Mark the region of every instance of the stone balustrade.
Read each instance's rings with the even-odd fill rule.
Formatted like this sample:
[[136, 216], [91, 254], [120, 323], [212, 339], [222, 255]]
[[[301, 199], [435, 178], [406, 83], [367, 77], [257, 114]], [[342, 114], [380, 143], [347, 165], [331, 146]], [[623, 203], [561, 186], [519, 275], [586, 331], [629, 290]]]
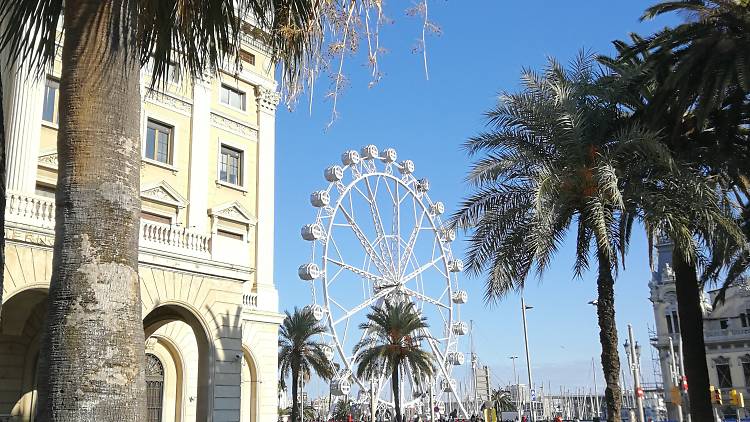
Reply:
[[[212, 242], [211, 235], [197, 232], [183, 227], [144, 220], [140, 221], [140, 247], [163, 252], [168, 252], [197, 258], [212, 259]], [[12, 225], [17, 224], [41, 229], [54, 230], [55, 222], [55, 200], [51, 198], [9, 191], [6, 198], [6, 224]]]
[[243, 294], [243, 308], [250, 310], [253, 310], [258, 308], [258, 297], [257, 293], [245, 293], [247, 294]]
[[140, 246], [145, 247], [179, 253], [185, 253], [189, 255], [210, 258], [211, 252], [211, 237], [207, 235], [201, 234], [183, 227], [148, 221], [141, 219], [140, 230]]
[[54, 229], [55, 223], [55, 199], [34, 195], [30, 195], [8, 191], [6, 198], [6, 220], [9, 221], [46, 229]]

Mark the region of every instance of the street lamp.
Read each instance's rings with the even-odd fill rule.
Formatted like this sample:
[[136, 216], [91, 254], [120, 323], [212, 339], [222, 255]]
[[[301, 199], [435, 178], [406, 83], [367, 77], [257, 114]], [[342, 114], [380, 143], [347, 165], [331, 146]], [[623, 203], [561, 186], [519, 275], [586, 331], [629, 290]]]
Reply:
[[628, 323], [628, 339], [624, 344], [626, 353], [632, 374], [637, 408], [640, 422], [645, 422], [643, 403], [643, 392], [640, 383], [639, 365], [640, 359], [641, 347], [634, 339], [632, 325]]
[[518, 417], [520, 418], [520, 397], [519, 380], [517, 375], [516, 370], [515, 360], [518, 359], [518, 356], [510, 356], [509, 359], [511, 359], [513, 364], [513, 374], [514, 380], [516, 384], [516, 409]]
[[533, 306], [526, 305], [524, 297], [522, 292], [521, 299], [521, 305], [523, 325], [524, 332], [525, 354], [526, 352], [527, 370], [528, 377], [530, 396], [530, 410], [531, 422], [535, 421], [533, 398], [531, 396], [533, 392], [533, 385], [531, 369], [530, 357], [528, 339], [528, 332], [526, 316], [526, 310], [533, 309]]

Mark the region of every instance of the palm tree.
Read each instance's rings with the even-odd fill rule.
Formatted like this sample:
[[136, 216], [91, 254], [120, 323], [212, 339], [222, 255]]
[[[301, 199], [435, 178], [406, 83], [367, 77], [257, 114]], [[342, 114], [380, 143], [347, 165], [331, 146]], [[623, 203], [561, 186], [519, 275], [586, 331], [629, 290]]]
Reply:
[[[599, 58], [613, 72], [608, 86], [617, 92], [622, 105], [632, 113], [632, 119], [665, 135], [661, 140], [672, 151], [674, 165], [649, 169], [648, 179], [632, 179], [628, 185], [628, 207], [639, 215], [648, 231], [650, 244], [661, 231], [675, 243], [674, 262], [680, 324], [687, 374], [692, 387], [689, 391], [691, 416], [696, 420], [705, 420], [712, 417], [703, 329], [701, 295], [703, 284], [697, 277], [698, 255], [703, 248], [696, 241], [702, 239], [711, 256], [711, 262], [704, 275], [703, 281], [717, 276], [720, 269], [726, 265], [731, 266], [727, 281], [731, 282], [745, 267], [746, 238], [734, 220], [736, 211], [727, 195], [734, 190], [732, 197], [741, 205], [745, 203], [744, 187], [747, 153], [741, 128], [737, 120], [738, 113], [730, 106], [721, 110], [705, 111], [708, 103], [695, 102], [696, 106], [686, 110], [680, 96], [688, 92], [683, 82], [679, 82], [680, 94], [675, 96], [676, 76], [687, 71], [674, 69], [687, 64], [668, 56], [664, 46], [655, 47], [654, 40], [667, 41], [669, 29], [649, 40], [634, 36], [632, 46], [622, 42], [614, 42], [619, 54], [615, 59]], [[665, 9], [663, 4], [653, 7], [650, 13]], [[693, 99], [700, 94], [692, 88]], [[686, 55], [683, 49], [674, 56]], [[701, 67], [701, 74], [711, 77]], [[669, 7], [680, 6], [676, 2]], [[737, 258], [732, 264], [731, 257]]]
[[598, 315], [606, 389], [605, 394], [609, 421], [620, 421], [621, 397], [619, 382], [620, 365], [614, 306], [614, 276], [618, 268], [619, 256], [626, 253], [633, 217], [627, 212], [621, 190], [625, 173], [641, 166], [640, 162], [661, 158], [669, 154], [652, 133], [628, 122], [627, 116], [600, 82], [601, 76], [591, 55], [582, 54], [567, 70], [552, 58], [542, 75], [525, 70], [522, 76], [524, 88], [520, 93], [502, 95], [498, 105], [487, 114], [490, 130], [470, 139], [465, 145], [470, 155], [487, 153], [473, 165], [468, 178], [478, 191], [467, 199], [453, 217], [453, 224], [471, 231], [467, 268], [475, 275], [488, 274], [485, 297], [490, 302], [499, 300], [511, 291], [522, 289], [533, 268], [539, 276], [544, 273], [569, 229], [575, 226], [576, 247], [574, 273], [579, 278], [589, 267], [590, 250], [593, 245], [597, 265]]
[[350, 402], [346, 396], [336, 402], [333, 413], [333, 420], [337, 422], [342, 422], [347, 421], [347, 417], [352, 411], [352, 407]]
[[688, 16], [688, 20], [673, 28], [667, 28], [655, 34], [636, 47], [636, 51], [651, 50], [652, 61], [671, 63], [670, 71], [663, 80], [663, 89], [655, 99], [659, 104], [676, 103], [684, 110], [694, 109], [700, 124], [713, 111], [727, 107], [740, 108], [748, 102], [746, 95], [750, 90], [750, 59], [746, 53], [750, 48], [750, 8], [747, 1], [729, 0], [684, 0], [680, 1], [663, 1], [646, 9], [641, 19], [652, 19], [667, 13], [676, 12]]
[[[3, 96], [3, 88], [2, 79], [0, 76], [0, 197], [0, 230], [4, 234], [5, 222], [6, 198], [6, 157], [5, 138], [4, 119]], [[5, 239], [4, 235], [0, 241], [0, 267], [4, 268], [5, 264]], [[4, 271], [0, 276], [0, 316], [2, 313], [2, 307], [3, 299], [2, 295], [4, 282]]]
[[295, 308], [293, 313], [286, 312], [286, 317], [281, 326], [279, 336], [279, 363], [282, 380], [291, 375], [292, 389], [292, 403], [291, 422], [299, 421], [299, 405], [298, 388], [301, 377], [308, 379], [313, 372], [324, 379], [331, 379], [334, 374], [333, 367], [325, 353], [326, 345], [315, 339], [326, 331], [325, 327], [318, 322], [310, 311], [305, 309], [301, 310]]
[[494, 403], [495, 410], [498, 415], [504, 411], [511, 411], [515, 410], [516, 406], [509, 391], [503, 390], [499, 388], [493, 390], [491, 395], [491, 399]]
[[368, 379], [390, 373], [395, 407], [396, 421], [401, 421], [400, 394], [400, 371], [409, 371], [416, 386], [434, 374], [433, 356], [421, 348], [422, 342], [431, 339], [425, 330], [429, 327], [425, 319], [417, 309], [414, 303], [398, 298], [390, 298], [378, 307], [373, 307], [371, 312], [367, 314], [367, 321], [358, 326], [368, 334], [354, 347], [355, 360], [357, 367], [357, 376], [361, 379]]
[[57, 27], [61, 20], [64, 33], [61, 58], [63, 71], [60, 83], [60, 117], [57, 148], [59, 163], [53, 272], [39, 362], [39, 420], [105, 420], [116, 414], [120, 420], [140, 421], [145, 419], [144, 344], [138, 272], [138, 235], [140, 208], [140, 68], [150, 56], [154, 61], [155, 80], [165, 80], [169, 61], [178, 61], [189, 74], [198, 77], [239, 55], [240, 22], [246, 13], [253, 13], [277, 59], [285, 61], [286, 75], [291, 76], [308, 53], [308, 28], [317, 25], [318, 3], [310, 0], [199, 0], [194, 2], [133, 0], [0, 0], [0, 47], [10, 55], [10, 61], [27, 60], [41, 74], [50, 64], [56, 55]]

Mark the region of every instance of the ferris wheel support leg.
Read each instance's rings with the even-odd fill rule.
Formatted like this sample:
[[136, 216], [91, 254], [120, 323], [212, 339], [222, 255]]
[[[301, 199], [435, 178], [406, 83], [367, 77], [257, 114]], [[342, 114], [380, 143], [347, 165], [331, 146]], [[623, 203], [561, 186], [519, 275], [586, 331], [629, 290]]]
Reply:
[[[460, 398], [454, 388], [449, 388], [449, 395], [453, 396], [456, 400], [456, 404], [458, 408], [466, 419], [470, 418]], [[434, 340], [430, 339], [428, 342], [433, 352], [436, 356], [441, 356], [438, 347], [434, 344]], [[446, 380], [450, 380], [450, 377], [444, 365], [439, 365], [439, 369], [443, 376]], [[450, 405], [451, 400], [447, 401]]]

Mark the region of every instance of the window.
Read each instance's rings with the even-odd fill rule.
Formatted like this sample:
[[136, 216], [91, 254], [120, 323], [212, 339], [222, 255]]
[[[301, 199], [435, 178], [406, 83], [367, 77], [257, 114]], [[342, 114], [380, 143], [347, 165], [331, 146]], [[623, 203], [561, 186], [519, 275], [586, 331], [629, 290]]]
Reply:
[[746, 387], [750, 387], [750, 360], [746, 356], [741, 363], [743, 371], [745, 385]]
[[676, 333], [680, 333], [680, 329], [678, 316], [676, 311], [672, 311], [672, 318], [674, 326], [674, 332]]
[[219, 179], [224, 182], [235, 185], [240, 186], [242, 185], [242, 152], [236, 149], [223, 145], [221, 147], [219, 171]]
[[726, 319], [719, 319], [720, 329], [728, 329], [728, 319], [724, 318]]
[[168, 217], [153, 213], [145, 211], [141, 211], [141, 218], [144, 220], [171, 225], [172, 223], [172, 219]]
[[[170, 83], [179, 84], [181, 74], [179, 65], [175, 62], [170, 61], [166, 70], [166, 81]], [[152, 56], [146, 64], [146, 72], [153, 75], [154, 69], [154, 60]]]
[[745, 313], [740, 313], [739, 317], [740, 319], [741, 326], [744, 328], [748, 326], [747, 322], [747, 314]]
[[245, 50], [240, 50], [239, 54], [240, 58], [243, 62], [246, 62], [251, 65], [255, 65], [255, 55]]
[[54, 124], [58, 124], [58, 105], [59, 83], [57, 80], [51, 78], [47, 78], [45, 88], [43, 108], [43, 113], [42, 117], [44, 121]]
[[731, 374], [730, 367], [729, 363], [717, 363], [716, 366], [718, 382], [720, 388], [732, 388], [732, 379]]
[[43, 184], [37, 183], [35, 189], [35, 194], [42, 197], [54, 199], [56, 190], [54, 186]]
[[146, 368], [145, 372], [147, 399], [147, 422], [161, 422], [162, 418], [163, 397], [164, 375], [164, 369], [162, 363], [155, 355], [148, 353], [146, 356]]
[[666, 315], [666, 319], [668, 331], [670, 334], [675, 332], [673, 327], [671, 315]]
[[172, 164], [172, 139], [173, 127], [148, 119], [146, 139], [145, 152], [145, 157], [152, 160], [167, 164]]
[[245, 111], [246, 109], [245, 97], [245, 93], [239, 90], [224, 84], [222, 84], [221, 87], [220, 99], [222, 104], [228, 105], [235, 108]]
[[217, 234], [221, 236], [240, 241], [244, 240], [244, 236], [241, 234], [221, 229], [217, 229]]

